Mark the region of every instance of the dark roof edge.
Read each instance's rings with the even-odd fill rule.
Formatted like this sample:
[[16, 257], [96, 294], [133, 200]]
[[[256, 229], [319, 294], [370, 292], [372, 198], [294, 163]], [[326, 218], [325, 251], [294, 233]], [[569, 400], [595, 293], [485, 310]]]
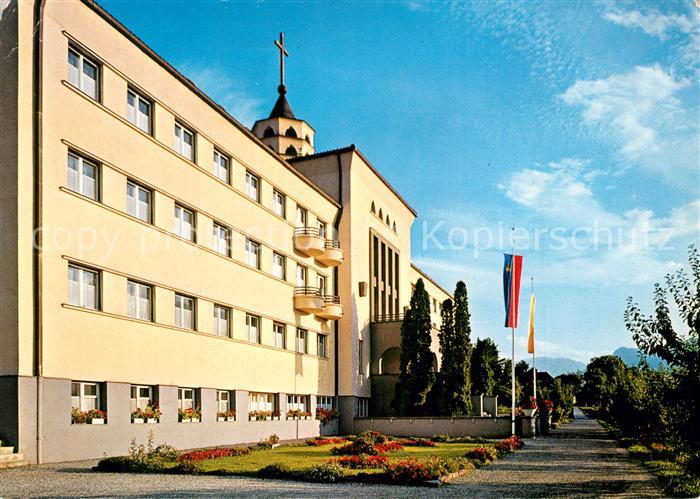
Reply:
[[345, 153], [348, 152], [355, 152], [367, 164], [370, 169], [392, 192], [416, 218], [417, 216], [417, 212], [399, 193], [388, 181], [371, 163], [354, 144], [345, 147], [304, 156], [300, 156], [289, 160], [290, 163], [301, 162], [305, 160], [314, 159], [326, 156]]
[[424, 271], [415, 265], [415, 263], [411, 262], [411, 267], [424, 277], [443, 292], [448, 295], [450, 299], [454, 300], [453, 295], [446, 290], [443, 286], [438, 283]]
[[255, 142], [259, 147], [285, 167], [336, 207], [340, 207], [339, 203], [323, 191], [319, 187], [262, 142], [246, 127], [208, 96], [191, 81], [176, 69], [121, 23], [94, 0], [80, 0], [84, 3], [151, 58], [221, 115], [249, 138]]

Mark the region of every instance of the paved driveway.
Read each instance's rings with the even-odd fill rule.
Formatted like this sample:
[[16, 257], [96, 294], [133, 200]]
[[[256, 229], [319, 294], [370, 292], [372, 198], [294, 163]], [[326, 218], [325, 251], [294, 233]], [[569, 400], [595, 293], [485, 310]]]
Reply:
[[89, 470], [95, 461], [49, 465], [0, 471], [0, 497], [64, 497], [83, 496], [98, 497], [251, 496], [266, 497], [315, 496], [426, 497], [439, 496], [472, 497], [657, 497], [661, 495], [652, 476], [628, 459], [626, 450], [618, 448], [597, 422], [586, 418], [579, 412], [575, 421], [547, 438], [528, 440], [524, 449], [484, 468], [474, 471], [457, 483], [440, 489], [417, 487], [372, 486], [353, 484], [325, 485], [234, 477], [219, 477], [171, 475], [142, 475], [94, 473]]

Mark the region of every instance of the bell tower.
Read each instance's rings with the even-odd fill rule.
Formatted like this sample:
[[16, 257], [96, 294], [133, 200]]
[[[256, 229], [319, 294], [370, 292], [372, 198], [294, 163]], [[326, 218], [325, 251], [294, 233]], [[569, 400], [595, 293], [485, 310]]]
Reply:
[[280, 33], [279, 41], [275, 40], [275, 45], [280, 53], [280, 84], [278, 88], [278, 98], [268, 118], [256, 121], [251, 131], [268, 146], [285, 159], [312, 154], [314, 153], [314, 129], [305, 121], [296, 118], [286, 97], [287, 89], [284, 80], [285, 75], [284, 70], [285, 57], [290, 56], [284, 45], [284, 34]]

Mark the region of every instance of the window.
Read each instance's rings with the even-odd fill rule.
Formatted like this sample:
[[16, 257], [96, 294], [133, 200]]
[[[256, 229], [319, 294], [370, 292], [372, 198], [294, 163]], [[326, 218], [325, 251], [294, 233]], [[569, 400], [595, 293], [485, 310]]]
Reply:
[[307, 354], [307, 335], [308, 337], [307, 331], [303, 329], [297, 328], [296, 333], [296, 353], [302, 353]]
[[285, 349], [286, 347], [286, 328], [284, 324], [278, 323], [274, 323], [273, 326], [274, 343], [275, 347]]
[[185, 295], [175, 294], [175, 325], [178, 327], [195, 330], [195, 299], [191, 297], [183, 296]]
[[271, 412], [275, 409], [274, 406], [274, 395], [270, 393], [249, 393], [249, 411], [266, 411]]
[[215, 149], [213, 155], [213, 170], [214, 174], [220, 179], [229, 184], [230, 179], [229, 174], [229, 165], [230, 161], [228, 157], [222, 153]]
[[367, 418], [369, 415], [369, 399], [367, 398], [358, 398], [358, 417], [361, 418]]
[[273, 190], [273, 209], [274, 213], [283, 218], [287, 217], [286, 216], [286, 199], [285, 195], [276, 190]]
[[260, 327], [259, 329], [260, 322], [260, 318], [249, 314], [246, 314], [246, 323], [247, 335], [248, 341], [255, 343], [260, 343]]
[[257, 202], [260, 202], [259, 183], [259, 178], [255, 175], [248, 171], [246, 173], [246, 192], [249, 198], [253, 199]]
[[245, 251], [246, 253], [246, 263], [252, 267], [260, 270], [260, 245], [257, 243], [249, 239], [246, 239]]
[[98, 195], [98, 168], [96, 164], [69, 151], [67, 164], [68, 168], [68, 188], [73, 191], [97, 201]]
[[152, 133], [152, 104], [150, 101], [131, 89], [128, 89], [127, 94], [127, 120], [149, 135]]
[[129, 280], [127, 284], [128, 290], [128, 313], [129, 317], [137, 318], [143, 320], [152, 321], [152, 287], [141, 283]]
[[364, 371], [364, 354], [363, 352], [364, 348], [364, 344], [363, 340], [359, 340], [358, 343], [358, 373], [363, 375]]
[[127, 213], [147, 223], [152, 223], [152, 213], [151, 202], [152, 196], [151, 191], [131, 181], [127, 181]]
[[92, 382], [74, 382], [71, 383], [71, 407], [78, 409], [83, 412], [91, 410], [97, 410], [101, 409], [100, 388], [100, 384]]
[[68, 302], [72, 305], [89, 309], [99, 310], [99, 272], [91, 270], [71, 264], [68, 265]]
[[85, 56], [81, 53], [70, 47], [68, 50], [68, 82], [81, 91], [95, 100], [99, 100], [98, 90], [99, 72], [99, 65]]
[[326, 239], [326, 235], [327, 231], [326, 229], [327, 227], [325, 222], [319, 221], [318, 222], [319, 236], [324, 239]]
[[327, 335], [323, 334], [317, 334], [317, 354], [319, 357], [326, 358], [328, 357], [327, 349], [328, 345], [328, 339]]
[[297, 156], [298, 154], [297, 149], [292, 145], [290, 145], [286, 148], [285, 153], [286, 155], [291, 156]]
[[231, 392], [226, 390], [217, 390], [217, 413], [225, 413], [231, 410]]
[[297, 264], [296, 273], [296, 286], [299, 287], [306, 287], [307, 277], [307, 268], [299, 264]]
[[194, 212], [188, 209], [176, 204], [174, 211], [174, 230], [175, 234], [183, 238], [195, 242], [195, 237], [194, 229], [195, 217]]
[[308, 402], [308, 395], [301, 395], [287, 394], [287, 411], [292, 411], [297, 410], [303, 412], [307, 412]]
[[196, 401], [196, 390], [193, 388], [178, 388], [178, 410], [194, 409]]
[[227, 337], [230, 336], [230, 309], [227, 307], [218, 305], [214, 305], [214, 331], [216, 335], [223, 336]]
[[194, 160], [194, 133], [189, 130], [179, 123], [175, 123], [174, 132], [174, 150], [192, 162]]
[[324, 296], [326, 293], [326, 277], [321, 275], [317, 275], [318, 282], [319, 295]]
[[215, 222], [213, 225], [213, 248], [216, 252], [225, 256], [230, 256], [230, 245], [231, 233], [230, 229], [226, 227]]
[[273, 251], [273, 275], [278, 278], [284, 280], [286, 279], [286, 264], [285, 257]]
[[432, 298], [433, 310], [433, 312], [437, 312], [437, 302], [435, 298]]
[[302, 207], [297, 205], [296, 212], [296, 226], [299, 228], [306, 227], [307, 221], [307, 211], [306, 209]]
[[153, 390], [151, 386], [131, 385], [131, 412], [135, 411], [138, 409], [144, 410], [148, 408], [148, 406], [152, 404], [153, 398]]
[[333, 399], [335, 399], [331, 396], [317, 396], [317, 402], [316, 407], [317, 409], [332, 410], [334, 406]]

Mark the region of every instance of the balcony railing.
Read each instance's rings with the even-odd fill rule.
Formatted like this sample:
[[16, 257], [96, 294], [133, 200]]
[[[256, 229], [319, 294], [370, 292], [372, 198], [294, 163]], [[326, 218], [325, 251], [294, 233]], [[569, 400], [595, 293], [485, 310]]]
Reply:
[[373, 316], [370, 321], [373, 323], [390, 322], [396, 322], [403, 321], [405, 314], [403, 313], [396, 313], [398, 314], [393, 314], [377, 315]]
[[299, 227], [294, 230], [294, 246], [296, 250], [308, 256], [318, 257], [318, 256], [323, 255], [325, 247], [325, 239], [321, 236], [318, 228], [312, 227]]
[[319, 317], [324, 318], [330, 320], [337, 320], [341, 318], [343, 314], [343, 308], [340, 302], [339, 296], [331, 295], [324, 295], [323, 298], [324, 302], [322, 311], [315, 314]]
[[295, 308], [307, 313], [317, 313], [323, 311], [324, 303], [324, 298], [321, 294], [319, 288], [307, 286], [300, 286], [295, 288], [294, 293], [294, 304]]
[[325, 239], [324, 250], [322, 254], [316, 257], [319, 262], [327, 266], [332, 267], [342, 264], [344, 256], [343, 251], [340, 246], [340, 241], [333, 239]]
[[325, 248], [329, 248], [338, 249], [340, 248], [340, 242], [337, 240], [331, 239], [327, 239], [325, 243]]

